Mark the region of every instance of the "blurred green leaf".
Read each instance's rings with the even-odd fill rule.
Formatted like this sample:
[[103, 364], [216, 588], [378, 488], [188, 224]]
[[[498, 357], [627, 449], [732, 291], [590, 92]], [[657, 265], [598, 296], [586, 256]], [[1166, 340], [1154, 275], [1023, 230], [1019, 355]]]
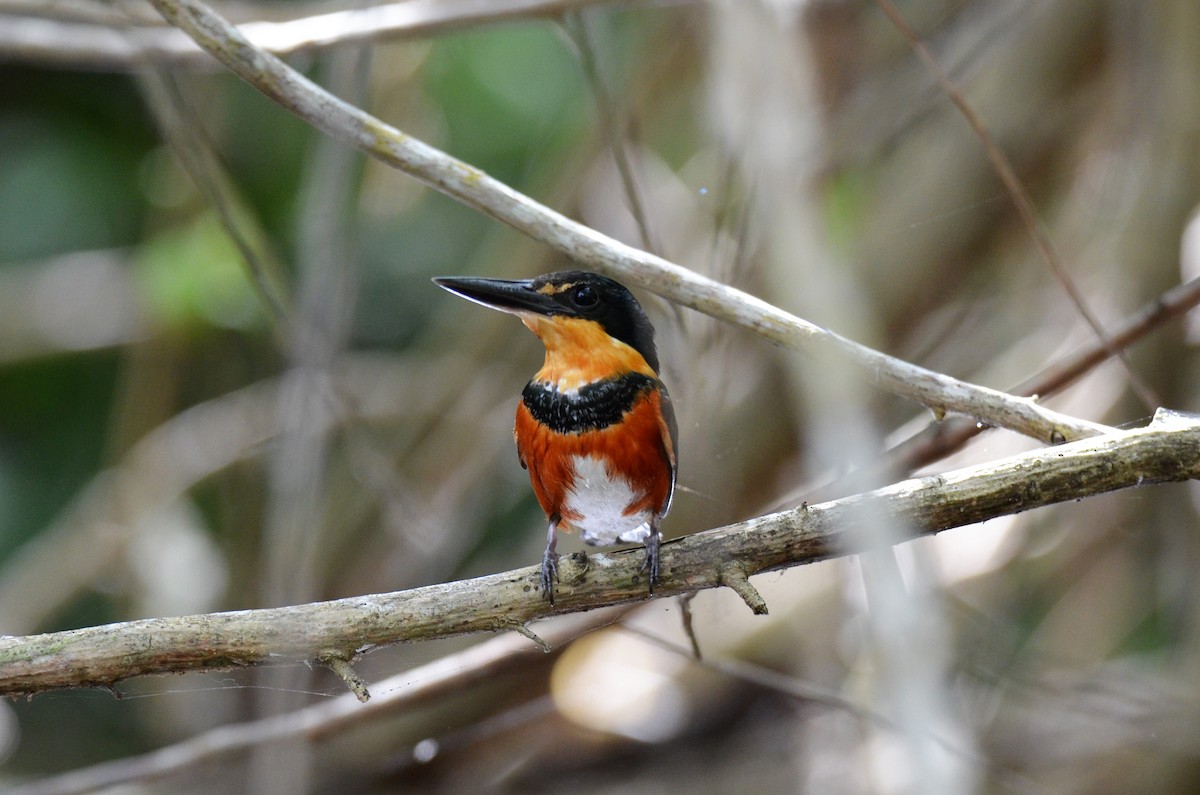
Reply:
[[844, 254], [853, 255], [855, 251], [855, 243], [863, 223], [863, 216], [868, 190], [867, 180], [863, 173], [852, 168], [848, 168], [838, 174], [831, 180], [825, 193], [826, 225], [830, 243]]
[[510, 181], [520, 174], [529, 156], [544, 149], [545, 142], [566, 127], [573, 129], [587, 118], [589, 104], [579, 64], [553, 27], [529, 25], [462, 34], [439, 41], [431, 52], [426, 71], [428, 89], [444, 112], [449, 130], [449, 149], [502, 179]]
[[124, 142], [117, 144], [89, 129], [84, 120], [72, 117], [56, 119], [16, 113], [0, 116], [0, 238], [0, 261], [32, 259], [78, 249], [109, 247], [129, 242], [138, 222], [138, 197], [134, 164], [136, 155]]
[[142, 247], [137, 256], [137, 280], [149, 310], [156, 319], [168, 327], [183, 330], [196, 326], [214, 326], [246, 330], [261, 324], [264, 318], [256, 296], [247, 279], [240, 255], [214, 213], [209, 212], [198, 216], [186, 224], [166, 230], [153, 237]]

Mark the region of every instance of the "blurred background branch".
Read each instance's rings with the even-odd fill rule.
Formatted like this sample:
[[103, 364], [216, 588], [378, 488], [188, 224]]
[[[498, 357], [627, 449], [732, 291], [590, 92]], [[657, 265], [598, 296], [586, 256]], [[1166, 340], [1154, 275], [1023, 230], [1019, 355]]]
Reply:
[[[79, 770], [13, 790], [10, 795], [66, 795], [176, 774], [248, 749], [295, 738], [330, 737], [362, 730], [408, 710], [418, 709], [429, 698], [444, 698], [468, 689], [481, 689], [500, 678], [512, 679], [531, 667], [544, 667], [559, 655], [549, 655], [517, 633], [506, 633], [412, 670], [408, 670], [373, 685], [376, 695], [365, 706], [350, 693], [294, 712], [275, 715], [256, 722], [224, 726], [152, 754]], [[559, 650], [578, 637], [619, 621], [623, 611], [615, 609], [593, 611], [556, 626], [544, 639]], [[418, 736], [408, 739], [407, 746], [416, 746], [424, 737]]]
[[[148, 64], [209, 71], [218, 65], [185, 34], [160, 22], [148, 4], [122, 3], [118, 12], [108, 4], [87, 1], [36, 3], [8, 0], [0, 4], [0, 60], [15, 60], [59, 68], [139, 70]], [[551, 18], [571, 9], [612, 4], [616, 0], [490, 0], [486, 4], [470, 0], [440, 0], [436, 4], [406, 1], [322, 11], [313, 4], [244, 4], [231, 8], [243, 34], [256, 45], [281, 56], [364, 42], [434, 35], [463, 28], [545, 16]]]

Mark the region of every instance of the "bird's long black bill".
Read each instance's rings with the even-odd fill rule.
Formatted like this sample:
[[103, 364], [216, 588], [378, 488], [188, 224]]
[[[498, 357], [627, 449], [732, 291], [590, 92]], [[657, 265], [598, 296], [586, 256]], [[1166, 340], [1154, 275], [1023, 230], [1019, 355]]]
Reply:
[[433, 282], [444, 289], [483, 306], [511, 313], [531, 312], [544, 315], [562, 311], [563, 307], [550, 296], [538, 292], [534, 289], [532, 280], [510, 280], [470, 277], [434, 277]]

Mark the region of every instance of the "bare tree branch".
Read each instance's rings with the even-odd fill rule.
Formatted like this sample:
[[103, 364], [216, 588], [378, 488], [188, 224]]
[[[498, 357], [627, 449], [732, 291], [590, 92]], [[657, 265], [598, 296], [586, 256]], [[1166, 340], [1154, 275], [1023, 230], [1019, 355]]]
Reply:
[[[457, 29], [514, 19], [557, 16], [568, 10], [612, 3], [616, 0], [444, 0], [434, 3], [404, 1], [324, 13], [283, 21], [251, 21], [238, 26], [245, 37], [259, 47], [282, 56], [349, 43], [426, 36]], [[32, 14], [17, 14], [0, 7], [0, 58], [60, 66], [132, 70], [154, 63], [197, 69], [211, 69], [217, 66], [210, 56], [179, 30], [161, 25], [125, 24], [96, 18], [96, 14], [64, 19]]]
[[787, 347], [831, 354], [856, 366], [877, 386], [923, 404], [939, 415], [952, 410], [1048, 442], [1082, 438], [1111, 429], [1051, 411], [1030, 400], [968, 383], [898, 360], [796, 317], [760, 299], [608, 237], [538, 203], [478, 169], [408, 135], [325, 91], [271, 54], [255, 46], [231, 24], [199, 0], [151, 0], [166, 19], [182, 29], [244, 80], [321, 131], [409, 174], [449, 196], [544, 243], [584, 265], [605, 271], [682, 305], [742, 327]]
[[[350, 659], [382, 645], [506, 629], [552, 615], [640, 601], [646, 597], [639, 553], [574, 554], [560, 565], [561, 582], [553, 608], [537, 592], [538, 568], [534, 567], [409, 590], [279, 608], [141, 620], [42, 635], [0, 639], [0, 695], [20, 695], [68, 687], [107, 686], [136, 675], [321, 661], [336, 653]], [[859, 552], [850, 546], [863, 516], [888, 516], [915, 537], [1051, 504], [1136, 486], [1200, 477], [1200, 418], [1160, 410], [1151, 426], [1036, 451], [932, 477], [908, 480], [871, 492], [772, 514], [688, 536], [663, 546], [663, 572], [655, 595], [670, 596], [720, 586], [729, 561], [750, 575]]]
[[[884, 454], [871, 470], [875, 478], [889, 472], [909, 472], [930, 464], [958, 450], [982, 430], [979, 425], [959, 419], [932, 423]], [[1200, 305], [1200, 279], [1194, 279], [1175, 286], [1159, 295], [1114, 326], [1110, 333], [1110, 344], [1126, 349], [1160, 327]], [[1054, 362], [1010, 390], [1011, 394], [1030, 397], [1051, 395], [1061, 391], [1111, 357], [1111, 347], [1105, 340], [1095, 339], [1076, 351]]]

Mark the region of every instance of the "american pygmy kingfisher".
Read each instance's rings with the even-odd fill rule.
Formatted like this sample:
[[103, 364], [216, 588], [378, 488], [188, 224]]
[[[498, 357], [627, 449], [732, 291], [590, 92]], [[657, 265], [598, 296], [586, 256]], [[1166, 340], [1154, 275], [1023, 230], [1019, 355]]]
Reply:
[[660, 523], [671, 505], [677, 471], [676, 422], [668, 393], [660, 378], [652, 325], [635, 297], [620, 283], [592, 272], [564, 271], [521, 280], [456, 277], [434, 278], [436, 284], [469, 300], [517, 316], [545, 344], [545, 363], [524, 388], [517, 410], [514, 433], [520, 464], [529, 471], [533, 490], [549, 521], [541, 571], [542, 594], [553, 603], [553, 583], [557, 578], [557, 529], [579, 529], [588, 545], [610, 545], [619, 542], [645, 542], [645, 563], [651, 595], [659, 573]]

